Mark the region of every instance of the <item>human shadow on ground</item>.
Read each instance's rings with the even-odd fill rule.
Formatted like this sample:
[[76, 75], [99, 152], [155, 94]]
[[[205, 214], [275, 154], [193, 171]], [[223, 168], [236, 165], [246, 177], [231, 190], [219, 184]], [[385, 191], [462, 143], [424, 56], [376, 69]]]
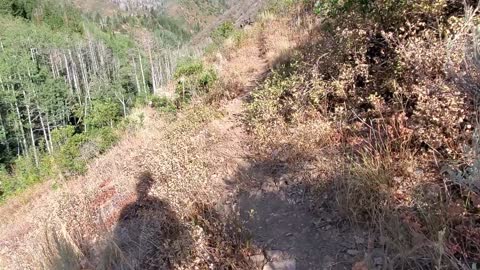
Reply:
[[170, 269], [187, 259], [191, 249], [192, 244], [192, 240], [188, 231], [167, 203], [149, 194], [155, 181], [150, 173], [144, 172], [138, 178], [138, 182], [136, 188], [137, 196], [136, 201], [125, 206], [121, 211], [118, 218], [117, 224], [113, 231], [112, 240], [107, 246], [102, 257], [102, 264], [104, 269]]

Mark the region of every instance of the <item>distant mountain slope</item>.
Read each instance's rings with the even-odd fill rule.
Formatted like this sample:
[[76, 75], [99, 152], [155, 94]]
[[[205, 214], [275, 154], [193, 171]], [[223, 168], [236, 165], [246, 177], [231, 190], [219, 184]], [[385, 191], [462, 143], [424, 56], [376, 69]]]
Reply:
[[216, 19], [209, 25], [203, 29], [196, 35], [194, 37], [190, 43], [195, 44], [201, 43], [204, 39], [205, 40], [209, 37], [211, 32], [217, 28], [223, 23], [227, 21], [232, 22], [238, 27], [239, 27], [246, 23], [253, 21], [257, 13], [265, 6], [266, 0], [238, 0], [225, 12], [220, 16], [216, 17]]
[[125, 15], [129, 16], [146, 14], [151, 13], [159, 13], [171, 17], [186, 21], [191, 28], [198, 26], [196, 25], [205, 26], [214, 20], [216, 16], [220, 15], [233, 5], [237, 1], [229, 0], [182, 0], [178, 1], [174, 0], [82, 0], [74, 0], [75, 4], [86, 13], [94, 13], [103, 16]]

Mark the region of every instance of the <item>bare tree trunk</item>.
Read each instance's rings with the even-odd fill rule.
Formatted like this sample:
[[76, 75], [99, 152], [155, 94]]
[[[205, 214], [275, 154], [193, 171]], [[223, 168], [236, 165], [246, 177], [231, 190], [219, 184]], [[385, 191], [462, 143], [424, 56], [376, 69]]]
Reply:
[[84, 114], [84, 120], [83, 118], [84, 127], [84, 131], [87, 132], [87, 127], [88, 129], [86, 121], [88, 114], [88, 105], [87, 96], [85, 96]]
[[48, 140], [50, 145], [50, 149], [53, 154], [54, 151], [52, 139], [51, 129], [49, 120], [48, 113], [46, 115], [46, 119], [48, 135], [49, 140]]
[[[85, 62], [81, 52], [80, 49], [78, 49], [77, 56], [79, 60], [80, 63], [80, 67], [82, 75], [84, 86], [88, 100], [91, 104], [90, 86], [89, 85], [88, 79], [88, 75]], [[87, 101], [85, 105], [86, 107], [87, 105]]]
[[136, 81], [137, 93], [140, 94], [140, 86], [137, 70], [137, 66], [136, 62], [135, 57], [132, 57], [134, 69], [135, 79]]
[[39, 166], [39, 162], [35, 141], [33, 130], [32, 117], [30, 109], [30, 101], [26, 94], [25, 90], [23, 90], [23, 92], [25, 104], [29, 126], [30, 135], [32, 147], [35, 163], [37, 167]]
[[28, 157], [28, 146], [24, 129], [18, 104], [13, 88], [11, 88], [12, 94], [13, 94], [15, 99], [14, 103], [15, 107], [11, 104], [12, 110], [14, 110], [16, 112], [17, 118], [17, 125], [20, 132], [23, 144], [23, 154], [27, 155]]
[[96, 57], [95, 52], [93, 41], [91, 38], [89, 33], [87, 33], [88, 39], [88, 45], [90, 54], [90, 58], [92, 63], [94, 74], [96, 74], [96, 76], [99, 69], [98, 70], [98, 65]]
[[122, 106], [123, 110], [123, 115], [125, 120], [127, 118], [127, 114], [126, 105], [125, 97], [122, 93], [121, 95], [117, 96], [117, 98], [120, 102]]
[[52, 53], [49, 53], [49, 58], [51, 71], [54, 79], [56, 79], [56, 73], [55, 69], [54, 64]]
[[146, 81], [144, 73], [142, 58], [140, 53], [139, 51], [139, 56], [140, 66], [142, 78], [144, 90], [144, 93], [147, 94], [147, 90]]
[[64, 63], [67, 75], [67, 79], [70, 90], [72, 94], [74, 93], [70, 71], [68, 61], [65, 53], [63, 53], [63, 55]]
[[49, 154], [53, 153], [52, 152], [50, 148], [49, 138], [47, 132], [45, 124], [40, 108], [38, 106], [38, 102], [37, 105], [37, 109], [40, 111], [38, 112], [41, 124], [43, 135], [44, 135], [45, 145]]
[[82, 105], [81, 95], [81, 91], [79, 85], [78, 74], [77, 70], [76, 65], [72, 56], [71, 50], [68, 50], [71, 63], [72, 63], [72, 73], [74, 84], [74, 88], [75, 88], [79, 104]]
[[156, 85], [155, 72], [154, 65], [151, 52], [151, 47], [149, 47], [149, 57], [151, 69], [152, 84], [153, 88], [153, 93], [155, 96], [156, 92]]

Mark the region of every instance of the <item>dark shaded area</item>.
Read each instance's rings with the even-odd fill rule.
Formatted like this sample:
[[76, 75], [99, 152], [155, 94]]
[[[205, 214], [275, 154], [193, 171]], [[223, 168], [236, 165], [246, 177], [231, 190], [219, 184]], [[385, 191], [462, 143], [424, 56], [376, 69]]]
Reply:
[[113, 239], [114, 247], [108, 246], [104, 257], [106, 269], [171, 269], [174, 265], [186, 260], [191, 250], [192, 241], [188, 231], [167, 203], [148, 194], [155, 182], [150, 173], [146, 172], [138, 176], [137, 193], [137, 200], [134, 202], [125, 206], [120, 213], [117, 224], [113, 232]]
[[316, 186], [312, 185], [309, 180], [309, 163], [314, 157], [303, 152], [288, 144], [278, 144], [278, 153], [264, 156], [257, 155], [249, 161], [249, 165], [240, 170], [227, 182], [232, 188], [237, 190], [234, 204], [242, 225], [248, 232], [250, 238], [249, 242], [262, 251], [266, 258], [263, 264], [279, 265], [283, 264], [287, 265], [293, 261], [298, 269], [351, 269], [352, 265], [359, 258], [346, 253], [347, 249], [358, 250], [359, 256], [366, 247], [366, 240], [363, 245], [358, 245], [354, 242], [355, 236], [366, 237], [366, 232], [358, 230], [356, 232], [338, 212], [332, 202], [333, 197], [325, 193], [325, 198], [320, 196]]
[[202, 229], [204, 236], [204, 242], [208, 256], [203, 256], [202, 261], [197, 264], [198, 269], [254, 269], [248, 259], [249, 245], [246, 241], [247, 237], [246, 233], [237, 217], [220, 209], [210, 204], [196, 201], [193, 206], [189, 215], [189, 221]]

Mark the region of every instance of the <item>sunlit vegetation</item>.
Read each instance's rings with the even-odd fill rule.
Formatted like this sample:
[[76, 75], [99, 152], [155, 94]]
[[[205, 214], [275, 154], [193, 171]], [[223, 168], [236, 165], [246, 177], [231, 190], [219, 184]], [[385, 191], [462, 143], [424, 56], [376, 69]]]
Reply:
[[[0, 0], [0, 93], [0, 200], [33, 184], [49, 178], [60, 178], [84, 172], [88, 161], [106, 151], [117, 139], [121, 122], [125, 121], [132, 107], [150, 101], [155, 106], [170, 112], [175, 111], [174, 103], [151, 95], [159, 93], [173, 76], [178, 59], [188, 54], [188, 49], [181, 46], [192, 36], [191, 30], [182, 19], [172, 18], [158, 10], [143, 11], [134, 16], [118, 14], [106, 17], [83, 12], [68, 1], [34, 0]], [[205, 87], [215, 76], [203, 70], [194, 83], [185, 91], [190, 95], [192, 87]], [[144, 29], [142, 39], [126, 29]]]

